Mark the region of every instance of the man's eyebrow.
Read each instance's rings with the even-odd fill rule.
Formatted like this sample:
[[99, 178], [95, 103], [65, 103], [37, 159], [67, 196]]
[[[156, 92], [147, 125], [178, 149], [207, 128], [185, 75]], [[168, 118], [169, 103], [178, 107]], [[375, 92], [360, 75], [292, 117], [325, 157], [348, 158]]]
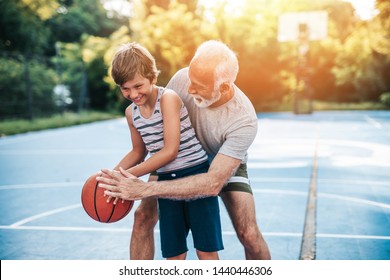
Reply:
[[197, 81], [194, 81], [190, 79], [191, 83], [197, 86], [204, 86], [202, 84]]

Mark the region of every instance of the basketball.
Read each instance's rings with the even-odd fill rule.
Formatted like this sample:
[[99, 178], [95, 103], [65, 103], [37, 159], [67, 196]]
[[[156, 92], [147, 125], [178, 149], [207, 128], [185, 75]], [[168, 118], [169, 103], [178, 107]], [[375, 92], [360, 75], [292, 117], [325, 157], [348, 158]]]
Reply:
[[104, 195], [105, 189], [98, 187], [98, 182], [96, 181], [96, 177], [99, 176], [99, 173], [95, 173], [87, 179], [82, 189], [81, 198], [82, 204], [84, 209], [89, 216], [95, 220], [104, 223], [111, 223], [116, 222], [122, 219], [129, 213], [133, 206], [134, 201], [129, 201], [127, 200], [122, 203], [122, 199], [118, 200], [117, 204], [113, 204], [114, 198], [108, 203], [107, 202], [108, 197]]

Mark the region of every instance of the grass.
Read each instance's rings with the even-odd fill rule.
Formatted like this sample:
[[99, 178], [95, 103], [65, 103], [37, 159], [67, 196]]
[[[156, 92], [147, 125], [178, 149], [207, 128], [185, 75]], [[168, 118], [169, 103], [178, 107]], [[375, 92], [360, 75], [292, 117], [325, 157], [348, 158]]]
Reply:
[[98, 121], [111, 119], [116, 118], [121, 116], [119, 114], [102, 112], [90, 111], [85, 111], [78, 114], [74, 113], [67, 112], [63, 114], [55, 115], [51, 117], [41, 118], [36, 118], [32, 121], [26, 120], [8, 120], [0, 121], [0, 136], [12, 135], [17, 134], [28, 132], [70, 126]]

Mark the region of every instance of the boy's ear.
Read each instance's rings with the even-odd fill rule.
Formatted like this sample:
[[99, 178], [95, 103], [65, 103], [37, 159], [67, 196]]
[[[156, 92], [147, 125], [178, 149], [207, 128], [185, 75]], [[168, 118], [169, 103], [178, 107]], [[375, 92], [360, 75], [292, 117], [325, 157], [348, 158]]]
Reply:
[[157, 82], [157, 77], [154, 77], [152, 81], [152, 84], [156, 84]]

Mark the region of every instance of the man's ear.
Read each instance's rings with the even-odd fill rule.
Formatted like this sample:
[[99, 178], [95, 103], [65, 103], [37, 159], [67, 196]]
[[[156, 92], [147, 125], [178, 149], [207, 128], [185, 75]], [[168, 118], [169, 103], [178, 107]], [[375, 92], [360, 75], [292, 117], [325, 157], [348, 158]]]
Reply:
[[225, 82], [221, 84], [219, 88], [219, 89], [222, 95], [223, 94], [229, 93], [231, 85], [229, 84], [231, 83]]

